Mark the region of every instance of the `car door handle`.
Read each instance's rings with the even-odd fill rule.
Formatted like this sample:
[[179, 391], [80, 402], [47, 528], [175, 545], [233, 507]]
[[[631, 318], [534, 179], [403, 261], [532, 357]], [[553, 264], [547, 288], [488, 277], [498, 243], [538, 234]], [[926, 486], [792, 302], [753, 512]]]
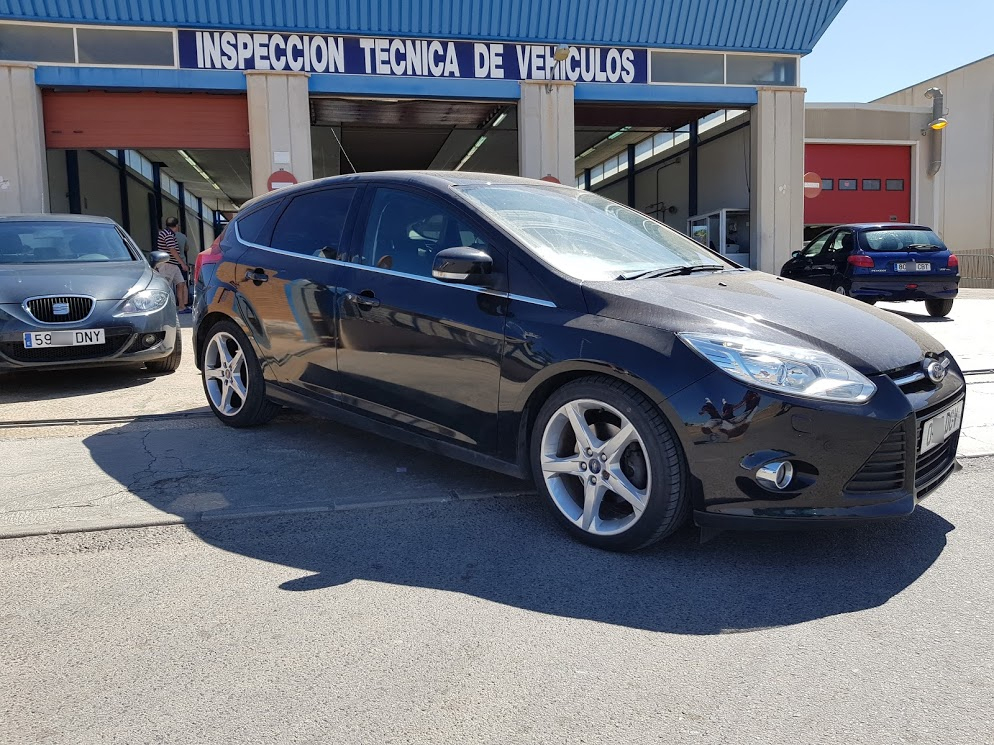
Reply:
[[347, 292], [344, 296], [345, 300], [368, 308], [371, 308], [380, 306], [380, 301], [371, 295], [373, 294]]
[[253, 270], [247, 270], [245, 274], [245, 279], [256, 283], [257, 285], [268, 281], [269, 277], [264, 271], [257, 269]]

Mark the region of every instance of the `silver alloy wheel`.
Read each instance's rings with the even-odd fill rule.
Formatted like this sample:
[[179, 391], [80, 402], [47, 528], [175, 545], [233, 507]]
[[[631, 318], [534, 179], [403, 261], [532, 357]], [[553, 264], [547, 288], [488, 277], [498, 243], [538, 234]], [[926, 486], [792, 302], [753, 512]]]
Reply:
[[842, 295], [847, 295], [847, 293], [844, 287], [840, 285], [836, 288], [835, 292]]
[[249, 385], [248, 368], [244, 354], [237, 340], [229, 333], [221, 332], [212, 337], [205, 352], [203, 373], [208, 394], [216, 409], [224, 416], [236, 416], [245, 404]]
[[645, 444], [635, 427], [620, 411], [602, 402], [590, 399], [578, 399], [567, 403], [558, 409], [546, 425], [541, 441], [540, 466], [546, 486], [556, 506], [567, 518], [581, 529], [594, 535], [615, 535], [630, 529], [646, 510], [652, 485], [652, 476]]

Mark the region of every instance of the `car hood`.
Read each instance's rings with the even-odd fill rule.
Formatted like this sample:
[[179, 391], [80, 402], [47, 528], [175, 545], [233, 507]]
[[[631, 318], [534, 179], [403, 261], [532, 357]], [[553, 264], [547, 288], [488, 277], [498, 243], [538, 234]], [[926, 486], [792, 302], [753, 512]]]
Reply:
[[113, 300], [123, 298], [131, 292], [146, 288], [153, 277], [152, 270], [144, 261], [129, 262], [45, 264], [0, 265], [0, 304], [20, 304], [27, 298], [46, 295], [88, 295], [97, 300]]
[[885, 372], [916, 363], [926, 355], [944, 352], [943, 345], [909, 320], [840, 295], [757, 271], [728, 272], [641, 280], [586, 283], [583, 288], [589, 312], [673, 332], [692, 332], [737, 335], [775, 343], [800, 345], [830, 353], [863, 373]]

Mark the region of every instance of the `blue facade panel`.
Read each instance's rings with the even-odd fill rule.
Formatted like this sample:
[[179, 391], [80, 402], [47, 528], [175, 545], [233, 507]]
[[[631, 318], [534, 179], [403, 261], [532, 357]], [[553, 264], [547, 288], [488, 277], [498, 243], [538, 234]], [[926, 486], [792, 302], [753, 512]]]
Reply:
[[270, 0], [27, 0], [0, 0], [0, 18], [60, 22], [200, 28], [290, 31], [385, 36], [558, 43], [792, 53], [808, 54], [843, 6], [846, 0], [563, 0], [557, 7], [546, 0], [286, 0], [277, 3]]

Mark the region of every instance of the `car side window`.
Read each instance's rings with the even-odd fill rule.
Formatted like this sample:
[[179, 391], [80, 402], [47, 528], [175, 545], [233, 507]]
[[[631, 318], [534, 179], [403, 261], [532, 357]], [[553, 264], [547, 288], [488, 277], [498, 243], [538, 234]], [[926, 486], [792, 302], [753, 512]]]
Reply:
[[239, 236], [245, 241], [258, 244], [265, 228], [281, 203], [278, 199], [244, 215], [237, 216], [235, 221], [237, 225]]
[[485, 249], [488, 243], [464, 221], [458, 218], [452, 210], [438, 200], [404, 191], [387, 188], [378, 188], [373, 198], [363, 240], [363, 264], [419, 276], [430, 277], [435, 255], [441, 250], [461, 246]]
[[820, 254], [824, 248], [826, 243], [832, 234], [829, 232], [818, 237], [803, 250], [801, 255], [806, 258], [812, 258]]
[[337, 188], [308, 192], [294, 197], [280, 217], [274, 229], [271, 244], [274, 248], [303, 255], [342, 260], [347, 260], [346, 248], [341, 245], [345, 224], [356, 190], [352, 188]]
[[834, 258], [840, 258], [848, 255], [854, 248], [854, 235], [852, 231], [846, 230], [841, 230], [835, 236], [827, 252]]

